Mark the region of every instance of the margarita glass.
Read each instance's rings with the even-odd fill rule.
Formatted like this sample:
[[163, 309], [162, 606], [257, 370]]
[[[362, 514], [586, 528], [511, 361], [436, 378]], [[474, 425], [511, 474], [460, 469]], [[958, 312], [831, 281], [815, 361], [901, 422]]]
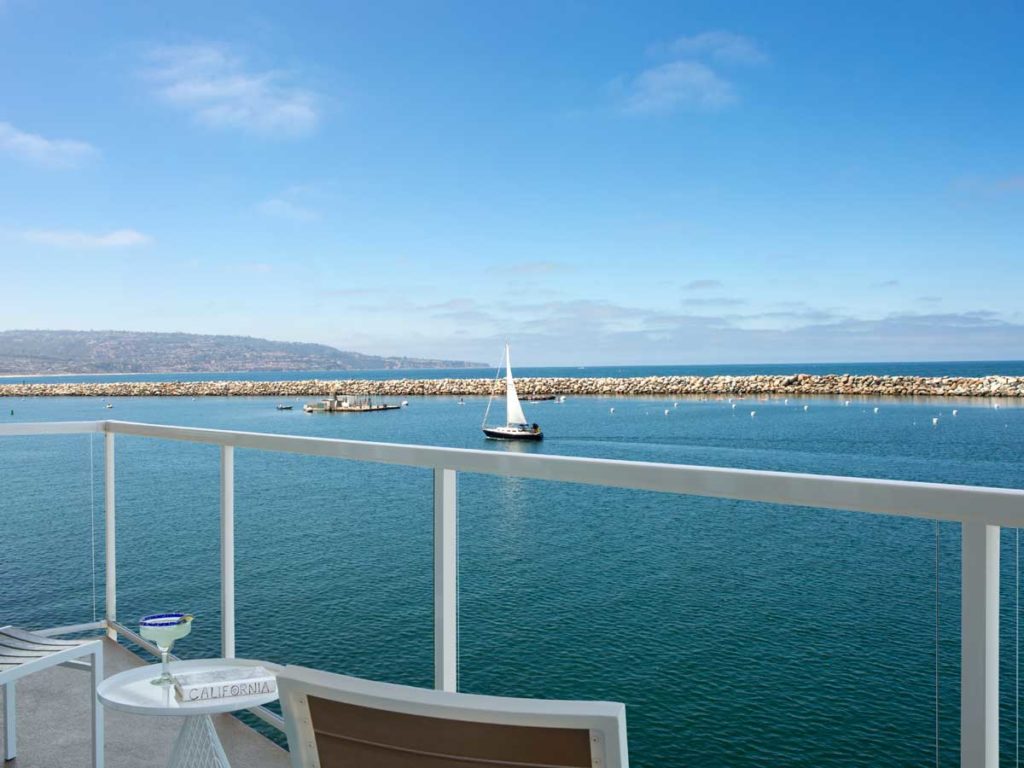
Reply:
[[175, 641], [190, 634], [193, 615], [181, 613], [163, 613], [149, 615], [140, 619], [140, 634], [142, 638], [149, 640], [156, 644], [161, 653], [162, 674], [150, 682], [155, 685], [173, 685], [173, 678], [169, 672], [169, 655]]

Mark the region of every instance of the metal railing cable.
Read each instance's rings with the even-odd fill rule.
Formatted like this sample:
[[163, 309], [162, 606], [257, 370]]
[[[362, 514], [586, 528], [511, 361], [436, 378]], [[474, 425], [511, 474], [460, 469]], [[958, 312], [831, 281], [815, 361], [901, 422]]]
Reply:
[[940, 705], [941, 701], [940, 692], [940, 557], [941, 545], [940, 524], [937, 519], [934, 524], [935, 556], [934, 611], [935, 615], [934, 628], [934, 642], [935, 646], [934, 661], [934, 718], [935, 762], [936, 768], [940, 767]]
[[92, 614], [93, 622], [97, 622], [97, 595], [95, 517], [95, 479], [94, 456], [94, 443], [95, 433], [90, 433], [89, 438], [89, 467], [90, 489], [90, 543], [91, 565], [92, 605]]

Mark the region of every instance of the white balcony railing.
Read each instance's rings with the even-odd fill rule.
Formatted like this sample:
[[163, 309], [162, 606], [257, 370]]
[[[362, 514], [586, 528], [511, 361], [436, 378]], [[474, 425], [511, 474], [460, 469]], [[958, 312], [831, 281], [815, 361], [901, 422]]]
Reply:
[[[0, 424], [0, 436], [103, 433], [105, 442], [105, 621], [81, 627], [104, 627], [114, 639], [120, 632], [141, 647], [154, 648], [117, 619], [116, 490], [115, 437], [119, 434], [220, 446], [220, 570], [223, 656], [233, 657], [235, 648], [234, 449], [241, 448], [428, 468], [434, 472], [434, 678], [437, 689], [455, 690], [457, 678], [457, 472], [467, 472], [649, 491], [958, 522], [962, 525], [961, 688], [961, 766], [995, 768], [998, 764], [999, 726], [999, 527], [1024, 528], [1024, 491], [1020, 490], [774, 472], [365, 442], [108, 421]], [[280, 718], [265, 709], [255, 714], [280, 728]]]

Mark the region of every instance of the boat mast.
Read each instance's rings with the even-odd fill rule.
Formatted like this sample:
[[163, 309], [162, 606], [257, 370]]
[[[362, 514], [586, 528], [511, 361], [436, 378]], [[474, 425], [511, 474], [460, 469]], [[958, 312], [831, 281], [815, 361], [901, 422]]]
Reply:
[[507, 425], [528, 423], [519, 400], [514, 383], [511, 369], [509, 345], [506, 343], [505, 351], [506, 363], [506, 423]]
[[[493, 400], [497, 383], [501, 373], [501, 364], [500, 361], [496, 366], [496, 372], [494, 381], [492, 385], [488, 402], [485, 412], [482, 424], [482, 428], [486, 427], [489, 413]], [[508, 347], [506, 342], [506, 352]]]

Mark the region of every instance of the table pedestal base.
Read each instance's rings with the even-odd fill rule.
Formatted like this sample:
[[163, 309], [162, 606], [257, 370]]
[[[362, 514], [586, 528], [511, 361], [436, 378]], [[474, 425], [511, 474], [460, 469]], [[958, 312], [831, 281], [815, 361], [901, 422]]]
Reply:
[[210, 716], [203, 715], [186, 717], [173, 749], [168, 768], [230, 768], [228, 761]]

